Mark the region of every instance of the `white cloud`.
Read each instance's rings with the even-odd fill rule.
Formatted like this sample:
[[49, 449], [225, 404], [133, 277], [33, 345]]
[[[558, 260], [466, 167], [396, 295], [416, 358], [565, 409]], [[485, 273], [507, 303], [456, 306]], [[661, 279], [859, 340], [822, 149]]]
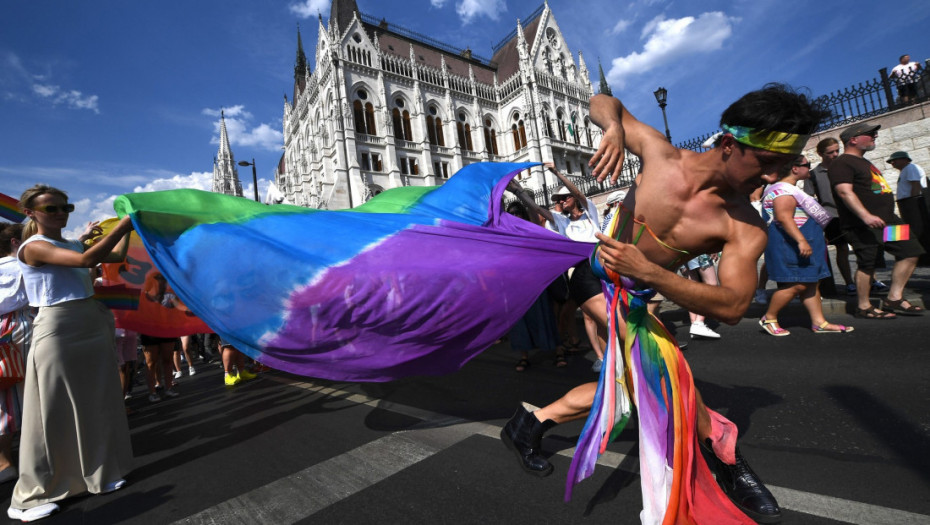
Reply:
[[69, 89], [48, 82], [50, 75], [35, 74], [28, 69], [17, 55], [11, 52], [4, 52], [0, 57], [0, 86], [4, 87], [2, 98], [6, 100], [25, 102], [36, 99], [49, 103], [53, 106], [63, 105], [72, 109], [89, 110], [99, 114], [99, 97], [95, 95], [86, 95], [79, 90]]
[[302, 2], [289, 5], [289, 10], [301, 18], [309, 18], [328, 11], [329, 7], [329, 0], [305, 0]]
[[[222, 111], [225, 117], [228, 138], [231, 146], [255, 147], [270, 151], [279, 151], [283, 145], [283, 133], [279, 124], [275, 127], [264, 122], [254, 127], [250, 122], [254, 116], [247, 111], [243, 105], [236, 105], [222, 110], [209, 108], [202, 110], [202, 114], [214, 117], [219, 117]], [[211, 140], [211, 144], [219, 144], [220, 120], [215, 120], [214, 125], [215, 135]]]
[[[118, 195], [109, 195], [103, 194], [93, 198], [82, 198], [74, 202], [75, 208], [69, 219], [69, 229], [64, 235], [69, 238], [77, 238], [83, 231], [87, 223], [93, 221], [98, 221], [117, 216], [112, 205]], [[212, 172], [194, 172], [187, 175], [181, 175], [177, 174], [170, 177], [155, 179], [141, 186], [137, 186], [133, 189], [132, 193], [181, 189], [198, 189], [208, 191], [212, 190]]]
[[617, 35], [622, 33], [631, 25], [632, 21], [625, 19], [620, 19], [610, 31], [609, 33], [612, 35]]
[[430, 0], [432, 7], [439, 8], [443, 7], [446, 3], [446, 0]]
[[726, 16], [723, 12], [708, 12], [696, 17], [686, 17], [675, 19], [666, 19], [660, 15], [645, 25], [641, 38], [646, 40], [642, 52], [635, 52], [626, 56], [613, 59], [608, 78], [611, 83], [623, 87], [628, 78], [654, 69], [671, 65], [687, 56], [717, 50], [721, 48], [725, 40], [730, 37], [733, 31], [733, 25], [740, 19]]
[[486, 16], [493, 20], [498, 20], [499, 14], [506, 11], [506, 6], [504, 0], [462, 0], [456, 3], [456, 11], [464, 24], [468, 24], [475, 18], [482, 16]]

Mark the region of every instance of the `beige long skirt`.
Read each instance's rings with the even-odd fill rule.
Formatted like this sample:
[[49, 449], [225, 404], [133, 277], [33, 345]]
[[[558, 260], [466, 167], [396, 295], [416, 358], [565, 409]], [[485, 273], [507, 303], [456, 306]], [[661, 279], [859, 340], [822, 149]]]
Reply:
[[96, 300], [89, 298], [41, 308], [34, 322], [32, 346], [27, 358], [20, 452], [20, 476], [12, 495], [11, 508], [26, 509], [88, 492], [99, 493], [105, 485], [124, 477], [131, 469], [132, 453], [128, 427], [118, 374], [115, 347], [113, 316], [109, 310]]

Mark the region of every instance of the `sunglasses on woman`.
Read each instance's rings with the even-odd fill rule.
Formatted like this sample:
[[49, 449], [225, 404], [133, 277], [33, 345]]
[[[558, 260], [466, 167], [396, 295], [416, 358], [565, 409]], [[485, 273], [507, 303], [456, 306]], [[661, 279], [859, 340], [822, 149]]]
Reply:
[[37, 206], [30, 208], [35, 211], [39, 211], [48, 214], [53, 214], [61, 212], [66, 213], [72, 213], [75, 209], [75, 205], [71, 203], [63, 205], [51, 205]]

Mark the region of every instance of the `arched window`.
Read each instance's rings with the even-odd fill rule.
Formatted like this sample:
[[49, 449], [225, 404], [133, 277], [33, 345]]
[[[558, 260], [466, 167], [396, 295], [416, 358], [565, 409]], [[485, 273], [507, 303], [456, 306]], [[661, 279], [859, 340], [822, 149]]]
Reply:
[[435, 122], [433, 116], [427, 116], [426, 119], [428, 140], [430, 144], [438, 145], [435, 129]]
[[557, 120], [558, 120], [557, 124], [559, 136], [559, 140], [566, 141], [566, 136], [564, 120], [564, 115], [562, 111], [558, 109], [557, 114]]
[[410, 115], [408, 111], [404, 110], [402, 114], [403, 127], [403, 131], [405, 140], [409, 141], [413, 140], [412, 136], [412, 132], [410, 120]]
[[498, 149], [496, 137], [496, 132], [493, 127], [493, 122], [489, 119], [485, 119], [484, 124], [484, 135], [486, 151], [491, 154], [498, 155]]
[[473, 146], [471, 138], [471, 134], [470, 125], [466, 121], [466, 115], [463, 113], [458, 113], [458, 121], [456, 122], [456, 126], [458, 137], [458, 142], [460, 147], [468, 151], [473, 151]]
[[584, 122], [586, 141], [587, 147], [592, 147], [592, 142], [590, 126], [590, 121], [588, 117], [585, 117]]
[[353, 103], [354, 118], [355, 126], [355, 131], [358, 133], [366, 133], [364, 112], [362, 104], [359, 100], [355, 100]]
[[398, 109], [394, 108], [392, 112], [393, 133], [395, 138], [400, 139], [404, 139], [404, 133], [403, 126], [400, 113]]
[[515, 113], [513, 118], [514, 122], [511, 128], [514, 142], [514, 149], [517, 151], [527, 146], [524, 122], [520, 117], [519, 113]]
[[373, 106], [370, 102], [365, 104], [365, 122], [366, 130], [367, 134], [372, 135], [376, 135], [375, 120]]
[[445, 146], [444, 141], [444, 137], [442, 127], [442, 121], [440, 117], [439, 119], [437, 107], [431, 104], [427, 109], [428, 114], [426, 118], [427, 128], [427, 135], [430, 143], [434, 145]]
[[551, 123], [551, 119], [547, 111], [543, 109], [542, 115], [544, 123], [544, 131], [547, 137], [553, 137], [553, 132]]

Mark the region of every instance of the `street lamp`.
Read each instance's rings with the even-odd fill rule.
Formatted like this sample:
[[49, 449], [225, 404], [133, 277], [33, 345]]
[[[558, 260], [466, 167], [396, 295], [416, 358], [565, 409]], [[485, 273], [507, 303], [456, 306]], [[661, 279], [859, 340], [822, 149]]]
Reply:
[[252, 166], [253, 183], [254, 199], [257, 203], [259, 200], [257, 185], [257, 179], [255, 163], [255, 159], [253, 158], [251, 163], [244, 161], [239, 161], [238, 164], [240, 166]]
[[667, 91], [664, 87], [660, 87], [653, 93], [662, 111], [665, 127], [665, 131], [667, 139], [671, 144], [672, 140], [670, 134], [665, 110], [667, 103], [666, 104], [667, 96]]

